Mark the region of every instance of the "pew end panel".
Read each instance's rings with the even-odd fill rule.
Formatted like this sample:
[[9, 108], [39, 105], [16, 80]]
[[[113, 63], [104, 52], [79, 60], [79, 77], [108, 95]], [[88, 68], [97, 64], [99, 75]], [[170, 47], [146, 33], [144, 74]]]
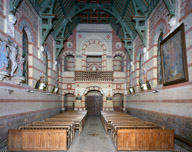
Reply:
[[21, 130], [9, 130], [8, 133], [8, 151], [21, 151], [22, 149], [22, 135]]
[[66, 151], [68, 147], [67, 142], [67, 130], [65, 129], [46, 130], [38, 129], [29, 129], [25, 130], [10, 130], [9, 132], [8, 147], [9, 151], [61, 151], [65, 150]]
[[152, 129], [121, 129], [117, 130], [117, 150], [158, 150], [174, 150], [174, 131], [172, 130], [153, 129]]

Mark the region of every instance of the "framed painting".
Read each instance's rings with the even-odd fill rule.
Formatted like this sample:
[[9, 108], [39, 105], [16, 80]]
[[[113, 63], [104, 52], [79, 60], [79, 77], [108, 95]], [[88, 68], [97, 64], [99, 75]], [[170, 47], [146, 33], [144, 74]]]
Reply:
[[167, 37], [160, 43], [161, 50], [161, 54], [163, 81], [163, 85], [167, 85], [174, 84], [182, 82], [188, 81], [187, 58], [186, 55], [185, 36], [184, 31], [184, 24], [182, 24]]

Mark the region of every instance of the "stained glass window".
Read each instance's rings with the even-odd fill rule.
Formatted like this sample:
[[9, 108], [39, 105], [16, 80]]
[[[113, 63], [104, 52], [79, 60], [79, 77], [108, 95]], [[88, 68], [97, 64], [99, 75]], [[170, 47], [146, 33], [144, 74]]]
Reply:
[[23, 67], [22, 76], [25, 77], [26, 83], [28, 83], [28, 38], [26, 33], [24, 29], [23, 31], [23, 35], [22, 39], [23, 43], [23, 52], [22, 56], [24, 60], [23, 65]]
[[162, 84], [162, 70], [161, 61], [161, 57], [160, 44], [163, 39], [163, 33], [161, 33], [158, 40], [158, 45], [157, 60], [157, 74], [158, 84]]
[[139, 82], [141, 85], [142, 81], [142, 66], [141, 57], [142, 55], [140, 53], [139, 58]]
[[48, 83], [48, 54], [47, 53], [49, 52], [46, 52], [45, 55], [45, 66], [46, 64], [45, 69], [46, 67], [45, 72], [45, 82]]

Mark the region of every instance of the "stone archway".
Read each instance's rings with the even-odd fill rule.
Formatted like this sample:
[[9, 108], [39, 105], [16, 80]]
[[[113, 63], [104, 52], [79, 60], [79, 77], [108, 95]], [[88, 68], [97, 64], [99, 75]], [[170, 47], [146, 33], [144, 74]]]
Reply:
[[123, 100], [124, 98], [123, 94], [119, 93], [115, 93], [117, 94], [114, 94], [113, 99], [114, 105], [113, 106], [115, 111], [122, 111], [124, 106], [123, 104]]
[[75, 98], [74, 94], [70, 93], [66, 93], [68, 94], [65, 94], [64, 99], [64, 106], [66, 111], [73, 111], [74, 110], [74, 106]]

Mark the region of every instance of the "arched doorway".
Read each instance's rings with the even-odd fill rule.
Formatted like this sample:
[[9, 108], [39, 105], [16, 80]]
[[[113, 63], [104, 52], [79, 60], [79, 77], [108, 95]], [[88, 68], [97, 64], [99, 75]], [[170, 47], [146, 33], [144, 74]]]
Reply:
[[74, 104], [75, 98], [74, 94], [68, 93], [69, 94], [65, 94], [64, 99], [64, 106], [66, 111], [73, 111], [74, 109]]
[[114, 104], [113, 102], [114, 107], [114, 110], [117, 111], [121, 111], [123, 108], [123, 94], [117, 93], [118, 94], [114, 94], [113, 99]]
[[91, 116], [100, 116], [100, 112], [102, 109], [103, 97], [101, 93], [99, 91], [93, 90], [94, 91], [90, 91], [86, 94], [85, 99], [85, 105], [88, 112], [88, 115]]

